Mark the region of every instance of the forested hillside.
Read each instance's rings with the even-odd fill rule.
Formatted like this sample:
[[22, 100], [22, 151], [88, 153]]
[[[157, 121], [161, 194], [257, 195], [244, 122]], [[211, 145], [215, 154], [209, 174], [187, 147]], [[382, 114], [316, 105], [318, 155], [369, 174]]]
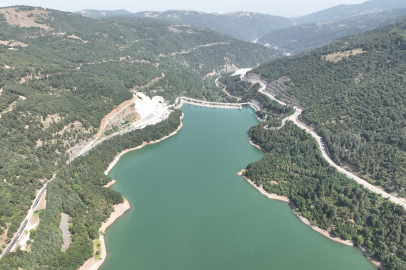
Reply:
[[405, 241], [406, 225], [406, 210], [401, 206], [397, 205], [366, 189], [336, 170], [324, 159], [315, 139], [309, 134], [289, 121], [281, 129], [265, 130], [262, 124], [252, 127], [249, 132], [249, 136], [254, 143], [261, 146], [267, 155], [259, 161], [249, 164], [244, 174], [248, 178], [254, 181], [257, 186], [262, 186], [267, 192], [289, 197], [293, 204], [294, 210], [306, 218], [315, 225], [329, 232], [332, 236], [352, 240], [356, 245], [369, 252], [373, 259], [383, 263], [386, 269], [399, 270], [406, 269], [406, 245]]
[[[207, 87], [208, 83], [201, 80], [209, 73], [239, 67], [255, 66], [266, 59], [274, 58], [272, 51], [260, 45], [244, 42], [208, 29], [203, 30], [197, 27], [177, 26], [151, 19], [123, 18], [112, 20], [96, 20], [77, 15], [46, 9], [21, 6], [0, 9], [0, 148], [0, 206], [0, 253], [13, 236], [27, 212], [38, 189], [55, 173], [70, 183], [62, 185], [63, 194], [51, 194], [53, 189], [48, 193], [49, 199], [56, 198], [69, 201], [66, 206], [51, 209], [53, 215], [62, 211], [70, 211], [78, 218], [92, 207], [106, 210], [94, 221], [79, 225], [80, 237], [85, 242], [94, 238], [94, 232], [111, 211], [111, 205], [121, 200], [121, 195], [113, 194], [111, 201], [95, 194], [110, 194], [110, 190], [100, 187], [107, 179], [103, 176], [73, 176], [98, 187], [89, 186], [70, 180], [75, 171], [81, 171], [72, 164], [66, 169], [66, 162], [74, 157], [73, 150], [75, 146], [91, 138], [97, 131], [104, 116], [121, 103], [132, 98], [132, 91], [142, 91], [148, 95], [161, 95], [168, 101], [172, 101], [179, 95], [201, 98], [219, 99], [218, 89]], [[0, 265], [0, 269], [16, 269], [14, 258], [13, 263]], [[87, 249], [76, 261], [81, 263], [89, 254]], [[66, 170], [70, 173], [68, 178], [59, 174], [60, 170]], [[42, 250], [35, 239], [32, 249]], [[71, 202], [82, 210], [70, 209]], [[48, 258], [40, 261], [43, 266], [50, 262]], [[165, 134], [173, 130], [172, 126], [159, 134]], [[92, 200], [94, 204], [80, 204], [87, 200]], [[60, 239], [56, 229], [54, 239]], [[54, 225], [54, 216], [48, 220]], [[79, 196], [70, 193], [72, 188]], [[84, 189], [83, 194], [76, 189]], [[81, 253], [76, 248], [74, 254]], [[64, 259], [69, 260], [73, 253]], [[154, 138], [149, 135], [145, 138]]]
[[303, 24], [321, 22], [330, 21], [341, 20], [361, 15], [376, 13], [387, 11], [398, 8], [406, 8], [406, 2], [402, 0], [370, 0], [364, 2], [360, 4], [340, 5], [324, 10], [313, 13], [303, 16], [290, 19], [298, 25]]
[[156, 12], [152, 11], [136, 13], [134, 16], [139, 17], [145, 17], [159, 19], [167, 21], [176, 24], [190, 25], [205, 28], [209, 28], [235, 37], [243, 40], [252, 41], [259, 38], [265, 34], [273, 30], [289, 27], [294, 24], [289, 19], [282, 17], [265, 14], [244, 11], [238, 12], [220, 14], [214, 13], [206, 13], [194, 11], [172, 10], [162, 12]]
[[[261, 103], [263, 108], [257, 115], [264, 118], [263, 122], [249, 129], [249, 137], [252, 142], [260, 147], [267, 154], [259, 161], [249, 164], [244, 172], [244, 176], [252, 180], [257, 186], [261, 186], [269, 193], [289, 197], [294, 212], [306, 218], [313, 224], [329, 232], [331, 236], [347, 240], [351, 240], [369, 254], [374, 261], [382, 262], [386, 269], [400, 270], [406, 268], [406, 247], [404, 235], [406, 226], [406, 212], [402, 206], [397, 205], [366, 189], [336, 170], [323, 157], [316, 140], [307, 132], [299, 128], [289, 121], [280, 129], [274, 129], [269, 127], [281, 127], [281, 120], [295, 111], [291, 106], [282, 106], [278, 103], [257, 92], [259, 85], [252, 85], [246, 81], [241, 81], [238, 76], [230, 77], [222, 76], [219, 81], [226, 86], [225, 90], [245, 102], [251, 96]], [[273, 83], [269, 89], [286, 89], [279, 84], [287, 79], [282, 79]], [[277, 98], [284, 97], [279, 94]]]
[[293, 57], [276, 60], [262, 65], [250, 72], [260, 75], [270, 82], [282, 77], [286, 78], [285, 83], [288, 87], [276, 92], [283, 99], [304, 106], [303, 119], [319, 133], [328, 147], [334, 161], [359, 175], [373, 184], [402, 197], [406, 197], [406, 132], [406, 18], [398, 23], [361, 34], [343, 38], [316, 50]]
[[[28, 269], [62, 269], [77, 270], [89, 258], [93, 255], [93, 240], [98, 239], [100, 226], [111, 214], [113, 204], [122, 203], [124, 199], [120, 193], [102, 186], [111, 181], [111, 177], [104, 175], [104, 171], [119, 152], [139, 146], [144, 142], [154, 141], [168, 135], [175, 130], [180, 124], [181, 111], [177, 110], [169, 116], [169, 119], [155, 125], [120, 136], [115, 137], [107, 143], [101, 144], [84, 156], [78, 158], [68, 165], [62, 167], [59, 171], [55, 180], [49, 184], [47, 191], [47, 208], [42, 215], [41, 221], [36, 233], [30, 252], [24, 252], [20, 250], [8, 254], [0, 262], [0, 269], [5, 270], [21, 268]], [[66, 252], [61, 252], [62, 236], [59, 226], [60, 220], [60, 211], [69, 214], [72, 218], [70, 222], [70, 230], [73, 236], [72, 242]]]
[[258, 42], [262, 44], [267, 44], [275, 50], [284, 53], [291, 53], [295, 54], [321, 46], [344, 36], [357, 34], [380, 27], [391, 24], [400, 20], [405, 17], [406, 12], [406, 8], [402, 9], [397, 9], [389, 11], [353, 17], [349, 19], [306, 24], [283, 29], [273, 30], [259, 39]]
[[260, 84], [253, 84], [247, 81], [242, 81], [239, 76], [222, 76], [219, 81], [225, 86], [224, 90], [229, 94], [225, 97], [228, 102], [253, 102], [259, 105], [261, 110], [258, 110], [255, 115], [263, 121], [263, 126], [266, 126], [268, 128], [277, 127], [281, 126], [283, 119], [290, 115], [294, 113], [295, 109], [291, 106], [283, 106], [277, 102], [258, 92], [260, 88]]

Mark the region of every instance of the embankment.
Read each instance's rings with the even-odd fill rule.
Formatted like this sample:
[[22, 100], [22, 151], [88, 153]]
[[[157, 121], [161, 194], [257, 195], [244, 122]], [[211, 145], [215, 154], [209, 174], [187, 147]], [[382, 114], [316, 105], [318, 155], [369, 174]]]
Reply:
[[[335, 237], [329, 233], [329, 232], [318, 227], [307, 219], [298, 213], [295, 205], [289, 198], [284, 196], [280, 196], [276, 194], [271, 194], [265, 191], [262, 186], [256, 186], [254, 182], [243, 175], [245, 169], [244, 169], [237, 173], [241, 176], [256, 189], [263, 195], [270, 199], [282, 201], [289, 203], [290, 206], [294, 214], [305, 224], [315, 231], [332, 240], [339, 243], [349, 246], [354, 246], [353, 240], [344, 240], [338, 237]], [[359, 247], [364, 254], [367, 259], [380, 269], [384, 269], [381, 263], [373, 258], [365, 247], [361, 246]]]
[[[115, 157], [115, 158], [109, 165], [107, 169], [104, 173], [105, 173], [106, 176], [110, 171], [117, 163], [121, 157], [122, 156], [127, 153], [135, 150], [140, 149], [146, 145], [153, 144], [157, 143], [166, 139], [174, 135], [182, 128], [183, 124], [181, 121], [180, 124], [178, 128], [173, 132], [167, 136], [164, 137], [158, 140], [150, 142], [145, 142], [141, 145], [138, 146], [134, 148], [127, 149], [123, 151]], [[183, 112], [182, 115], [180, 119], [182, 120], [184, 116]]]
[[[107, 252], [105, 243], [104, 234], [106, 230], [117, 218], [121, 216], [130, 209], [130, 204], [127, 199], [124, 198], [124, 203], [120, 204], [114, 205], [114, 210], [107, 221], [103, 223], [99, 231], [101, 232], [99, 239], [101, 246], [101, 255], [100, 259], [96, 261], [94, 257], [90, 258], [83, 264], [79, 270], [95, 270], [99, 268], [104, 262], [107, 255]], [[117, 155], [113, 161], [109, 165], [107, 169], [104, 173], [107, 175], [112, 168], [116, 165], [120, 158], [122, 156], [127, 153], [141, 148], [145, 146], [145, 145], [157, 143], [166, 139], [174, 135], [182, 128], [183, 124], [181, 121], [179, 127], [173, 132], [167, 136], [155, 141], [149, 143], [145, 142], [141, 145], [134, 148], [124, 150], [124, 151]], [[113, 180], [104, 186], [106, 187], [110, 187], [117, 181]], [[182, 120], [184, 116], [183, 113], [180, 119]]]
[[104, 235], [107, 228], [118, 218], [128, 211], [131, 207], [128, 201], [129, 200], [124, 199], [124, 203], [114, 205], [114, 210], [107, 221], [103, 223], [99, 231], [101, 232], [99, 239], [101, 246], [101, 257], [96, 261], [94, 257], [91, 258], [86, 261], [79, 269], [80, 270], [95, 270], [99, 268], [104, 262], [107, 255]]
[[294, 204], [289, 198], [284, 196], [280, 196], [276, 194], [271, 194], [265, 191], [262, 186], [258, 187], [259, 186], [256, 186], [254, 182], [243, 175], [245, 169], [244, 169], [237, 174], [241, 176], [262, 194], [270, 199], [283, 201], [289, 203], [292, 209], [294, 214], [304, 223], [317, 232], [321, 234], [334, 241], [344, 244], [348, 246], [352, 246], [354, 245], [352, 241], [350, 240], [343, 240], [337, 237], [332, 236], [328, 231], [323, 230], [310, 222], [309, 220], [299, 214], [296, 210], [296, 208]]

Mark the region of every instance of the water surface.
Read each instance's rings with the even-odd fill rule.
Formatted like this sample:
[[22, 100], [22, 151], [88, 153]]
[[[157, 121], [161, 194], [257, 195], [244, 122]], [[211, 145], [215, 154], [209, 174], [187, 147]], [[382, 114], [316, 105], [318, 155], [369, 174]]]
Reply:
[[185, 113], [183, 128], [175, 135], [164, 141], [124, 155], [109, 174], [118, 182], [112, 187], [119, 191], [129, 200], [132, 207], [130, 211], [120, 218], [107, 230], [106, 239], [108, 256], [100, 270], [133, 269], [197, 270], [252, 269], [313, 270], [317, 269], [342, 270], [354, 269], [361, 270], [369, 270], [376, 269], [363, 255], [359, 249], [334, 242], [315, 232], [305, 225], [293, 214], [287, 203], [271, 200], [262, 195], [242, 178], [236, 175], [238, 171], [263, 157], [263, 153], [249, 144], [247, 134], [249, 128], [258, 123], [251, 109], [234, 110], [207, 108], [185, 105], [181, 108]]

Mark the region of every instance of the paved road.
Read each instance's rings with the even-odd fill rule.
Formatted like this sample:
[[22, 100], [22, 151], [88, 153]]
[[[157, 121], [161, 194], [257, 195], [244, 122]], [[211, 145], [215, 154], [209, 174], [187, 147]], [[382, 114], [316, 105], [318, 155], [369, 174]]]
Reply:
[[[320, 147], [323, 157], [327, 160], [330, 165], [334, 167], [340, 172], [346, 175], [347, 177], [352, 179], [366, 188], [375, 193], [380, 194], [385, 198], [389, 198], [389, 200], [406, 208], [406, 204], [401, 201], [400, 199], [389, 194], [359, 177], [347, 171], [341, 167], [334, 163], [329, 154], [328, 148], [323, 142], [321, 137], [298, 120], [298, 116], [302, 113], [302, 110], [296, 107], [294, 107], [296, 111], [294, 114], [282, 120], [282, 126], [285, 124], [286, 120], [290, 120], [299, 127], [306, 130], [310, 134], [315, 138]], [[261, 85], [259, 92], [267, 96], [271, 99], [274, 100], [283, 105], [287, 105], [286, 104], [278, 100], [270, 93], [266, 91], [266, 82], [258, 80], [253, 80], [244, 78], [242, 79], [247, 80], [253, 83], [260, 83]]]
[[[230, 103], [212, 102], [201, 100], [185, 97], [181, 97], [176, 99], [175, 104], [176, 104], [175, 108], [181, 108], [184, 103], [198, 106], [211, 107], [222, 108], [241, 109], [241, 106], [247, 105], [252, 107], [255, 111], [260, 110], [259, 105], [252, 102], [238, 103]], [[179, 101], [180, 98], [180, 103]]]
[[[136, 96], [133, 96], [132, 101], [112, 116], [108, 118], [104, 125], [99, 131], [95, 139], [90, 143], [83, 149], [79, 152], [78, 156], [80, 156], [89, 151], [92, 147], [93, 143], [97, 141], [100, 136], [101, 136], [103, 131], [106, 127], [111, 119], [113, 118], [124, 110], [129, 106], [133, 104], [134, 104], [135, 100], [136, 100]], [[162, 74], [164, 75], [163, 72]]]
[[36, 197], [26, 217], [15, 235], [8, 246], [0, 256], [0, 259], [8, 253], [13, 247], [18, 240], [22, 233], [25, 229], [28, 222], [31, 218], [36, 208], [46, 189], [48, 183], [55, 179], [56, 175], [55, 173], [52, 178], [48, 181], [40, 191]]

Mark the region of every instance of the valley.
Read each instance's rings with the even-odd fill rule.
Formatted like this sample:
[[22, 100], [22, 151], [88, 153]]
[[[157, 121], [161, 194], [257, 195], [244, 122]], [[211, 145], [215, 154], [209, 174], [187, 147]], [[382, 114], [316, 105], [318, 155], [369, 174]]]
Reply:
[[275, 268], [284, 269], [406, 269], [406, 132], [406, 79], [405, 75], [406, 25], [404, 2], [396, 0], [373, 0], [360, 4], [339, 6], [296, 18], [288, 18], [253, 12], [239, 11], [220, 14], [186, 10], [132, 12], [125, 10], [84, 10], [74, 13], [39, 7], [15, 6], [0, 8], [0, 268], [4, 270], [31, 269], [123, 269], [135, 267], [142, 269], [268, 269], [270, 265]]

